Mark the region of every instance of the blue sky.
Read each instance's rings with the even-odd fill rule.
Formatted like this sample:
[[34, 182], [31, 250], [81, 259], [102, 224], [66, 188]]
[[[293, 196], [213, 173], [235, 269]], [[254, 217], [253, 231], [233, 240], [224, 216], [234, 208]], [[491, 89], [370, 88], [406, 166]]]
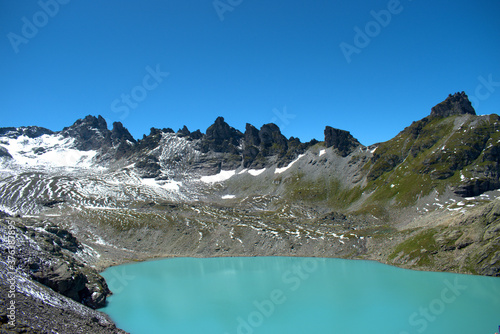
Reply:
[[0, 0], [0, 53], [3, 60], [0, 64], [0, 126], [40, 125], [57, 131], [88, 114], [103, 116], [108, 122], [121, 121], [137, 139], [149, 133], [150, 127], [170, 127], [176, 130], [186, 124], [190, 130], [205, 130], [220, 115], [230, 124], [243, 132], [247, 122], [259, 127], [266, 123], [275, 122], [287, 137], [294, 136], [305, 142], [313, 138], [323, 141], [323, 130], [326, 125], [348, 130], [365, 145], [390, 139], [412, 122], [428, 115], [432, 106], [444, 100], [450, 93], [465, 91], [473, 101], [478, 114], [500, 113], [500, 1], [472, 1], [386, 0], [382, 1], [212, 0], [112, 0], [100, 1], [48, 0], [34, 1]]

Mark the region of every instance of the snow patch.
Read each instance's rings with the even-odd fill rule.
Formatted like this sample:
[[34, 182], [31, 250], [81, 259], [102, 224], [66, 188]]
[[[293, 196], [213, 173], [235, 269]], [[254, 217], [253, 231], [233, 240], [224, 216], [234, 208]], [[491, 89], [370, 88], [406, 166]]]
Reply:
[[46, 134], [36, 138], [30, 138], [23, 135], [16, 138], [9, 138], [3, 137], [2, 142], [5, 147], [10, 153], [17, 164], [31, 166], [36, 166], [43, 165], [57, 167], [81, 167], [86, 168], [91, 167], [93, 158], [97, 153], [97, 151], [81, 151], [74, 148], [74, 138], [66, 138], [61, 135], [48, 135]]
[[208, 176], [204, 176], [200, 178], [200, 181], [206, 183], [214, 183], [226, 181], [236, 174], [236, 170], [231, 170], [229, 171], [221, 171], [220, 173], [213, 175]]
[[327, 152], [325, 151], [327, 150], [323, 149], [319, 151], [319, 156], [321, 156], [325, 154]]
[[262, 168], [264, 169], [252, 169], [248, 170], [248, 173], [253, 176], [257, 176], [263, 173], [266, 169], [267, 168]]
[[233, 199], [237, 196], [235, 195], [224, 195], [223, 194], [222, 199]]
[[303, 154], [301, 154], [293, 161], [288, 165], [286, 167], [278, 168], [275, 169], [275, 174], [283, 173], [283, 172], [287, 170], [291, 167], [300, 159], [305, 155]]
[[182, 182], [175, 181], [171, 180], [165, 181], [158, 181], [153, 178], [145, 178], [141, 180], [143, 184], [152, 187], [157, 187], [172, 191], [178, 191], [180, 190], [180, 186], [182, 186]]

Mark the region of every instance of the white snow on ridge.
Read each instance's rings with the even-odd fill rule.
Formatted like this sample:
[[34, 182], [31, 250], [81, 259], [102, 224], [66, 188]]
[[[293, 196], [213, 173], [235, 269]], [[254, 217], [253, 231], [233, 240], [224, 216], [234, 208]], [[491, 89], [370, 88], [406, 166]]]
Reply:
[[233, 195], [224, 195], [223, 194], [222, 199], [233, 199], [237, 196]]
[[142, 179], [142, 184], [152, 187], [157, 187], [173, 191], [178, 191], [180, 190], [180, 186], [182, 186], [182, 182], [175, 181], [171, 180], [169, 180], [161, 184], [153, 178], [146, 178]]
[[321, 156], [325, 154], [327, 152], [325, 151], [327, 150], [323, 149], [319, 151], [319, 156]]
[[252, 175], [253, 176], [257, 176], [263, 173], [266, 169], [267, 168], [262, 168], [264, 169], [254, 169], [248, 170], [248, 173]]
[[264, 172], [266, 169], [267, 168], [259, 169], [250, 169], [244, 168], [246, 169], [242, 169], [240, 172], [236, 173], [239, 175], [247, 173], [253, 176], [257, 176]]
[[218, 174], [208, 176], [204, 176], [200, 178], [200, 181], [206, 183], [213, 183], [222, 182], [227, 180], [236, 174], [236, 170], [231, 170], [229, 171], [222, 171]]
[[65, 138], [60, 135], [43, 135], [34, 139], [23, 135], [16, 138], [10, 138], [4, 137], [0, 139], [0, 143], [9, 151], [16, 163], [21, 165], [36, 166], [42, 165], [58, 167], [90, 167], [93, 159], [97, 152], [95, 151], [80, 151], [74, 148], [74, 138]]
[[278, 174], [283, 172], [290, 168], [294, 164], [305, 155], [303, 154], [301, 154], [293, 161], [288, 165], [286, 167], [278, 168], [275, 169], [275, 174]]

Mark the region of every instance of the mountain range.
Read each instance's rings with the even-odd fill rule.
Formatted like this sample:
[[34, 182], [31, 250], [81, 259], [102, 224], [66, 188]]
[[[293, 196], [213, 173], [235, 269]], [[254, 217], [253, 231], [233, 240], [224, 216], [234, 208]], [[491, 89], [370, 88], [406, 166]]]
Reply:
[[[500, 276], [500, 164], [500, 119], [498, 115], [477, 115], [466, 94], [462, 92], [451, 95], [430, 110], [429, 116], [414, 122], [389, 141], [368, 146], [363, 145], [347, 131], [326, 126], [323, 141], [302, 142], [296, 137], [285, 138], [276, 124], [265, 124], [259, 129], [248, 123], [243, 132], [232, 127], [220, 116], [204, 131], [191, 131], [185, 126], [176, 132], [169, 128], [151, 128], [150, 133], [137, 141], [120, 122], [113, 123], [111, 131], [102, 116], [88, 116], [57, 132], [36, 126], [0, 128], [0, 206], [2, 217], [0, 237], [7, 241], [10, 231], [24, 251], [17, 253], [19, 293], [24, 296], [26, 305], [43, 304], [46, 309], [43, 313], [25, 313], [27, 327], [42, 326], [32, 319], [64, 310], [79, 320], [76, 325], [100, 326], [102, 332], [118, 332], [110, 320], [92, 309], [103, 306], [110, 289], [98, 272], [110, 265], [164, 256], [231, 256], [276, 255], [338, 257], [375, 260], [407, 268]], [[61, 306], [61, 297], [83, 306]], [[3, 261], [9, 250], [4, 242], [0, 249]], [[0, 319], [5, 325], [7, 317], [0, 311]], [[8, 277], [4, 265], [1, 276]]]

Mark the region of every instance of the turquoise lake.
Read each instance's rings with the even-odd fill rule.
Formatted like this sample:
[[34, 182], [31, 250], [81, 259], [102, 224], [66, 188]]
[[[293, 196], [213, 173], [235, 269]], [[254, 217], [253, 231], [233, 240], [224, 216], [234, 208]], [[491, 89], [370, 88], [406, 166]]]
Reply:
[[145, 262], [108, 268], [103, 274], [114, 294], [108, 298], [109, 304], [103, 309], [121, 328], [133, 334], [147, 333], [204, 334], [250, 334], [359, 333], [401, 334], [426, 333], [495, 334], [500, 324], [500, 279], [496, 278], [454, 274], [411, 271], [368, 261], [314, 258], [267, 257], [229, 258], [176, 258]]

